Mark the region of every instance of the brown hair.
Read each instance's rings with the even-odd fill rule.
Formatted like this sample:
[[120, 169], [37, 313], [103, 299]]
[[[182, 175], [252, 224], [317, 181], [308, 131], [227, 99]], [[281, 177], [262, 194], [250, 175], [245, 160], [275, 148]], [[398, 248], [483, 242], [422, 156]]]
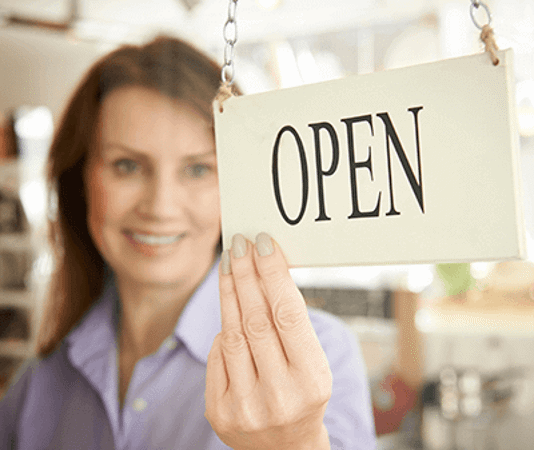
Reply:
[[138, 86], [153, 89], [172, 98], [189, 103], [211, 122], [212, 118], [211, 104], [220, 84], [220, 67], [190, 44], [175, 38], [161, 36], [143, 46], [125, 45], [96, 62], [84, 77], [67, 106], [52, 143], [48, 161], [48, 181], [51, 194], [57, 196], [57, 204], [49, 221], [51, 245], [55, 255], [55, 270], [51, 280], [48, 297], [37, 339], [37, 355], [44, 357], [52, 353], [93, 304], [102, 292], [104, 278], [104, 261], [95, 246], [89, 233], [86, 220], [86, 206], [83, 181], [83, 166], [94, 134], [96, 121], [103, 98], [114, 89], [125, 86]]

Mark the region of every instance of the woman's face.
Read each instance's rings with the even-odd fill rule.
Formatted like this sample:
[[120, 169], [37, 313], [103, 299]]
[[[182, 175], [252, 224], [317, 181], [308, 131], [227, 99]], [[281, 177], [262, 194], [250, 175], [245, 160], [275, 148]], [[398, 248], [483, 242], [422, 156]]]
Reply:
[[89, 230], [97, 248], [120, 280], [162, 285], [198, 284], [213, 263], [220, 234], [220, 209], [215, 146], [211, 125], [192, 108], [178, 103], [154, 91], [140, 87], [124, 87], [111, 92], [102, 102], [95, 142], [90, 150], [84, 172]]

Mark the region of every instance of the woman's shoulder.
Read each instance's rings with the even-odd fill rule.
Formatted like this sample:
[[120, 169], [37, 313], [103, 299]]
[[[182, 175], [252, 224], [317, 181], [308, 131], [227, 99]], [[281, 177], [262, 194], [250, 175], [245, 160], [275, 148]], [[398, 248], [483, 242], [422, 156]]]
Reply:
[[333, 378], [332, 395], [325, 413], [325, 424], [327, 424], [331, 440], [332, 448], [355, 448], [368, 449], [375, 448], [374, 428], [367, 372], [357, 335], [343, 319], [328, 312], [312, 307], [308, 307], [309, 317], [328, 360]]
[[308, 306], [308, 311], [309, 317], [317, 335], [321, 340], [321, 336], [332, 339], [356, 339], [356, 336], [345, 322], [339, 317], [333, 314], [315, 307]]
[[[16, 431], [19, 425], [20, 417], [27, 403], [29, 398], [37, 396], [41, 393], [46, 392], [46, 383], [42, 381], [54, 379], [52, 373], [58, 371], [53, 369], [60, 365], [61, 357], [61, 353], [56, 353], [47, 358], [29, 358], [21, 365], [13, 377], [11, 378], [9, 386], [4, 395], [0, 400], [0, 444], [14, 442]], [[56, 379], [56, 383], [61, 382]]]
[[1, 400], [1, 403], [10, 403], [12, 404], [22, 402], [29, 393], [38, 386], [43, 387], [49, 384], [58, 385], [69, 370], [68, 363], [65, 354], [65, 350], [62, 345], [50, 355], [45, 357], [39, 357], [35, 356], [27, 359], [18, 369], [13, 377], [11, 378], [9, 386], [4, 396]]
[[[90, 384], [68, 360], [67, 345], [63, 344], [47, 357], [29, 359], [18, 371], [4, 397], [0, 402], [0, 448], [10, 448], [15, 441], [22, 448], [61, 448], [55, 445], [65, 437], [71, 438], [75, 435], [64, 430], [75, 429], [78, 437], [83, 432], [87, 436], [91, 435], [90, 431], [96, 426], [106, 431], [106, 440], [110, 435], [109, 428], [100, 398]], [[107, 446], [90, 448], [110, 448]], [[64, 448], [74, 448], [70, 445]]]
[[313, 307], [308, 307], [308, 311], [311, 323], [322, 346], [331, 364], [342, 363], [346, 365], [362, 365], [362, 354], [357, 334], [341, 318], [323, 310]]

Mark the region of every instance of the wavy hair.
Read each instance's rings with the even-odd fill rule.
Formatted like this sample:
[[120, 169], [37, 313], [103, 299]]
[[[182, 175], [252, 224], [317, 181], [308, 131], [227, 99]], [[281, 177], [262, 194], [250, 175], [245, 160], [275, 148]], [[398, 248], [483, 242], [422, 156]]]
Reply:
[[53, 272], [38, 334], [36, 351], [38, 356], [45, 357], [53, 352], [99, 297], [103, 289], [105, 264], [88, 231], [84, 183], [82, 174], [87, 153], [94, 137], [96, 120], [103, 100], [111, 91], [123, 86], [137, 86], [153, 89], [169, 97], [190, 104], [211, 122], [212, 118], [212, 103], [220, 84], [220, 66], [190, 44], [172, 37], [161, 36], [144, 45], [125, 45], [100, 59], [90, 68], [73, 94], [65, 110], [52, 142], [47, 165], [47, 180], [50, 194], [58, 200], [48, 202], [56, 205], [49, 221], [50, 242], [55, 258], [55, 268]]

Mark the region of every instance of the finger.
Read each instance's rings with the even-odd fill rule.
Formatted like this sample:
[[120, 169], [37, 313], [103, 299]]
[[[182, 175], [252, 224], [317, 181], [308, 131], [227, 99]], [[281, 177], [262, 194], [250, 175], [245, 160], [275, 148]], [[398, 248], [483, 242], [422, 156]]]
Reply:
[[222, 331], [238, 329], [242, 329], [241, 313], [231, 272], [231, 264], [229, 251], [225, 250], [221, 256], [221, 261], [219, 271], [219, 285], [220, 297], [221, 315]]
[[242, 236], [238, 234], [233, 239], [231, 258], [232, 273], [242, 316], [243, 329], [250, 347], [253, 358], [258, 371], [258, 377], [263, 380], [276, 380], [279, 375], [287, 370], [287, 360], [282, 348], [278, 334], [273, 322], [269, 305], [265, 297], [263, 288], [254, 264], [253, 245]]
[[221, 334], [219, 333], [215, 338], [212, 347], [208, 356], [206, 374], [206, 409], [209, 410], [216, 405], [216, 404], [228, 389], [228, 378], [221, 347]]
[[261, 233], [257, 236], [254, 254], [256, 265], [266, 291], [266, 297], [271, 309], [273, 320], [289, 363], [293, 367], [305, 370], [318, 366], [322, 367], [326, 363], [326, 358], [309, 318], [305, 302], [300, 292], [291, 277], [284, 257], [279, 246], [265, 233]]
[[221, 260], [219, 282], [222, 330], [220, 344], [225, 363], [228, 379], [229, 389], [236, 390], [243, 394], [249, 393], [255, 386], [257, 379], [257, 370], [245, 335], [243, 330], [239, 305], [232, 275], [230, 272], [230, 260], [229, 251], [224, 251]]

